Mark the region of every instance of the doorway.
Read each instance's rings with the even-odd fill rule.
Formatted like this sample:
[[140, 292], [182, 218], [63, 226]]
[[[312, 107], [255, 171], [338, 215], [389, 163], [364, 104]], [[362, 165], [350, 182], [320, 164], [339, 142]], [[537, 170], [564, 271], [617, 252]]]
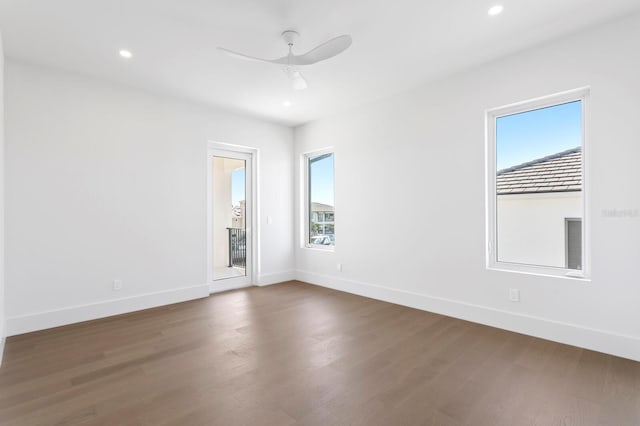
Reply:
[[209, 168], [209, 204], [208, 208], [209, 226], [209, 277], [210, 291], [215, 292], [244, 287], [252, 284], [253, 251], [252, 224], [254, 207], [252, 202], [253, 154], [220, 149], [211, 149], [208, 156]]

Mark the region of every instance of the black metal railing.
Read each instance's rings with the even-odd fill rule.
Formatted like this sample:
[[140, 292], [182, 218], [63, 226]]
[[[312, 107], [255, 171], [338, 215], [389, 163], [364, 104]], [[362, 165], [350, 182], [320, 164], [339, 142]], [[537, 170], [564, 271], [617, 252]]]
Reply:
[[244, 228], [227, 228], [228, 232], [229, 263], [228, 267], [237, 267], [246, 268], [246, 233]]

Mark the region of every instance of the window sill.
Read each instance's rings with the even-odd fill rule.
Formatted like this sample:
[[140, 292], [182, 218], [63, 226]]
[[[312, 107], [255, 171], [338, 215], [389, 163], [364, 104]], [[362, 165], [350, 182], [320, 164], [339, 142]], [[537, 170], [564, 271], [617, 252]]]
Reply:
[[507, 272], [544, 277], [557, 278], [568, 280], [584, 282], [591, 282], [591, 278], [583, 272], [579, 271], [569, 270], [561, 268], [543, 267], [539, 267], [526, 265], [503, 263], [496, 263], [487, 266], [487, 270], [502, 272]]
[[334, 252], [335, 250], [335, 246], [331, 246], [313, 245], [305, 245], [301, 248], [306, 249], [313, 251], [326, 252]]

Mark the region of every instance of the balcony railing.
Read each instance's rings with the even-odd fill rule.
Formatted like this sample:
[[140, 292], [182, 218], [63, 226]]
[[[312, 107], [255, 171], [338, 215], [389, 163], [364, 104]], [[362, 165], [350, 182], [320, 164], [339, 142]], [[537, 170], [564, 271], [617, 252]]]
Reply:
[[244, 228], [227, 228], [228, 232], [229, 267], [235, 267], [246, 268], [246, 232]]

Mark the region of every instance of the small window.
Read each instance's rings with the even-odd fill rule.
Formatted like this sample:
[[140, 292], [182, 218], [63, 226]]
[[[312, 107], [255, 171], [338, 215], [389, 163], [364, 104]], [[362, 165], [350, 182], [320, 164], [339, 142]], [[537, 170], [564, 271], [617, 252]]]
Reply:
[[318, 152], [305, 156], [305, 166], [307, 179], [306, 208], [306, 245], [321, 248], [331, 248], [335, 245], [334, 208], [334, 152]]
[[488, 111], [487, 116], [488, 266], [492, 268], [564, 276], [584, 276], [586, 251], [584, 238], [585, 212], [585, 113], [588, 90], [578, 90]]
[[566, 249], [566, 269], [582, 270], [582, 220], [579, 218], [566, 218], [565, 223], [566, 241], [565, 245]]

